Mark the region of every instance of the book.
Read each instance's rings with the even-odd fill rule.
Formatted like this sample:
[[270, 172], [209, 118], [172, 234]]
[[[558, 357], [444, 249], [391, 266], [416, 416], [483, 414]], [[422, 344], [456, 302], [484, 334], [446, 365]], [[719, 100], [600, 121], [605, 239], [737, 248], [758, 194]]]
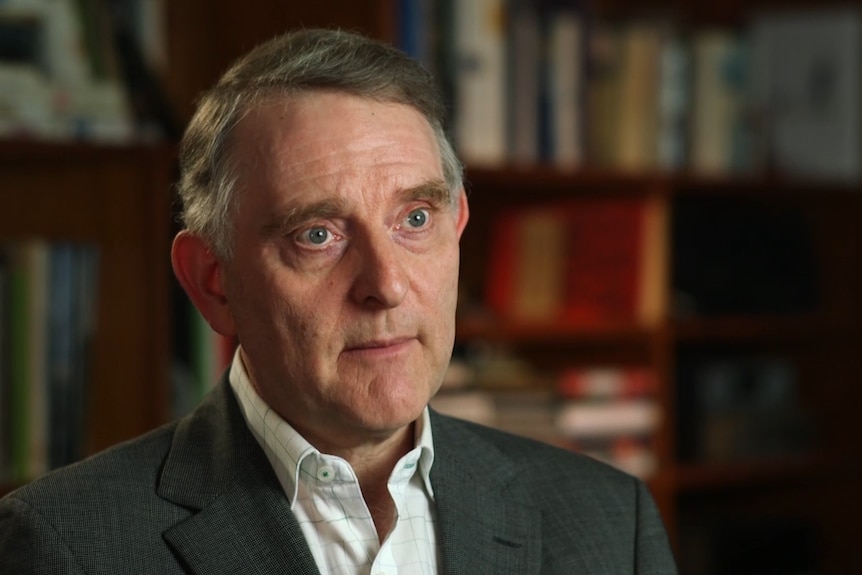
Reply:
[[658, 118], [656, 152], [657, 168], [667, 171], [676, 171], [684, 169], [688, 162], [689, 120], [690, 108], [692, 104], [691, 87], [691, 54], [688, 45], [677, 31], [669, 30], [662, 44], [659, 60], [658, 103]]
[[532, 209], [522, 212], [518, 219], [512, 301], [508, 307], [508, 312], [514, 319], [543, 320], [553, 318], [559, 310], [563, 302], [565, 285], [564, 280], [567, 235], [566, 220], [555, 207], [546, 207], [542, 209]]
[[660, 199], [643, 197], [602, 197], [596, 196], [573, 202], [567, 211], [567, 241], [565, 303], [560, 317], [569, 324], [590, 325], [612, 322], [631, 322], [647, 324], [656, 320], [663, 312], [660, 289], [665, 273], [662, 259], [657, 250], [665, 230], [661, 229], [663, 209]]
[[741, 69], [744, 65], [744, 52], [738, 36], [732, 32], [719, 29], [710, 29], [696, 34], [692, 41], [692, 58], [693, 62], [690, 158], [689, 167], [695, 172], [709, 175], [728, 174], [738, 170], [734, 155], [744, 155], [734, 148], [741, 126], [746, 87]]
[[561, 372], [557, 380], [556, 391], [561, 398], [568, 400], [593, 401], [598, 400], [604, 401], [618, 399], [626, 399], [650, 397], [655, 393], [657, 385], [654, 372], [644, 367], [596, 366], [565, 369]]
[[430, 400], [429, 404], [431, 408], [443, 414], [463, 419], [484, 425], [491, 426], [495, 424], [496, 418], [496, 411], [494, 401], [490, 393], [482, 390], [467, 389], [463, 390], [444, 391], [437, 394]]
[[518, 320], [535, 320], [550, 319], [558, 313], [563, 303], [565, 284], [564, 279], [567, 235], [565, 214], [557, 206], [551, 205], [504, 213], [495, 223], [495, 239], [486, 291], [489, 307], [499, 315]]
[[5, 362], [0, 380], [0, 413], [2, 478], [11, 481], [29, 481], [55, 467], [75, 461], [83, 455], [87, 382], [90, 376], [88, 359], [89, 343], [95, 329], [97, 266], [96, 248], [64, 243], [54, 243], [39, 238], [12, 242], [2, 246], [6, 263], [3, 305], [5, 311], [1, 324]]
[[554, 416], [556, 411], [558, 400], [555, 393], [550, 388], [537, 386], [528, 387], [522, 384], [520, 388], [513, 387], [497, 390], [494, 394], [494, 399], [496, 415], [495, 426], [500, 429], [514, 434], [554, 444], [560, 444], [559, 434], [554, 424]]
[[649, 436], [625, 436], [597, 437], [586, 437], [570, 441], [567, 447], [606, 463], [643, 480], [648, 480], [657, 473], [659, 465], [658, 458]]
[[48, 387], [48, 411], [51, 424], [49, 430], [48, 443], [48, 467], [57, 467], [74, 460], [74, 442], [80, 439], [80, 433], [75, 433], [71, 426], [72, 420], [71, 407], [69, 399], [73, 392], [72, 387], [75, 383], [74, 376], [75, 330], [74, 325], [77, 315], [74, 310], [75, 286], [75, 257], [73, 245], [63, 243], [51, 246], [49, 256], [48, 297], [48, 347], [47, 351]]
[[667, 206], [657, 197], [590, 196], [577, 200], [546, 204], [528, 209], [504, 211], [494, 224], [489, 272], [485, 290], [488, 307], [500, 317], [521, 321], [555, 321], [572, 325], [594, 325], [611, 322], [631, 322], [650, 325], [662, 318], [666, 308], [667, 258], [665, 253], [667, 240]]
[[586, 154], [588, 163], [595, 166], [610, 168], [616, 167], [620, 130], [619, 113], [621, 98], [622, 58], [622, 33], [619, 27], [605, 22], [596, 22], [591, 27], [587, 45], [586, 92], [586, 100], [587, 112], [585, 121], [586, 135]]
[[25, 240], [4, 246], [10, 263], [10, 287], [9, 362], [10, 366], [8, 415], [11, 429], [9, 461], [12, 480], [26, 480], [43, 474], [48, 468], [47, 444], [48, 440], [47, 381], [46, 362], [48, 251], [47, 243], [41, 240]]
[[562, 371], [557, 379], [556, 388], [560, 406], [555, 417], [555, 425], [559, 434], [567, 440], [570, 448], [586, 454], [645, 479], [655, 473], [658, 463], [653, 444], [653, 437], [662, 417], [661, 407], [656, 397], [657, 383], [655, 371], [645, 366], [598, 365], [573, 367]]
[[59, 449], [60, 458], [53, 465], [64, 465], [80, 459], [85, 455], [86, 428], [88, 399], [93, 366], [91, 356], [92, 344], [97, 332], [99, 319], [100, 273], [100, 265], [101, 255], [98, 247], [90, 244], [74, 244], [73, 253], [72, 316], [68, 330], [71, 334], [71, 375], [64, 399], [66, 421], [62, 427], [55, 426], [56, 440], [63, 447]]
[[460, 156], [464, 162], [472, 165], [497, 166], [505, 162], [507, 153], [506, 132], [505, 26], [503, 0], [465, 0], [453, 3], [454, 13], [454, 38], [456, 67], [454, 71], [454, 139]]
[[434, 51], [433, 38], [435, 26], [433, 4], [433, 0], [398, 0], [395, 4], [397, 23], [397, 33], [396, 44], [398, 48], [430, 70], [433, 68]]
[[556, 416], [556, 427], [562, 435], [571, 438], [583, 438], [650, 435], [654, 433], [661, 419], [661, 407], [655, 399], [640, 399], [622, 400], [602, 402], [568, 402], [560, 407]]
[[517, 237], [520, 213], [513, 210], [505, 210], [498, 215], [492, 223], [491, 240], [492, 249], [489, 256], [488, 272], [484, 290], [486, 304], [490, 310], [500, 316], [508, 316], [513, 297], [517, 265], [517, 254], [519, 249]]
[[10, 351], [10, 336], [11, 296], [10, 263], [4, 250], [0, 247], [0, 481], [10, 478], [12, 474], [11, 461], [11, 445], [13, 429], [11, 418]]
[[772, 168], [791, 174], [856, 182], [862, 175], [862, 104], [859, 97], [862, 92], [862, 12], [856, 7], [842, 7], [762, 13], [753, 20], [749, 37], [751, 47], [751, 90], [754, 96], [756, 112], [765, 131], [766, 156]]
[[570, 4], [552, 6], [543, 16], [546, 49], [544, 81], [547, 98], [548, 159], [551, 164], [566, 168], [575, 168], [584, 162], [583, 142], [584, 84], [585, 39], [586, 31], [582, 15]]
[[638, 22], [624, 27], [621, 39], [621, 55], [617, 128], [615, 160], [612, 167], [625, 170], [641, 171], [655, 168], [657, 164], [659, 74], [659, 67], [665, 32], [660, 25], [650, 22]]
[[506, 48], [507, 72], [507, 157], [514, 165], [531, 165], [540, 161], [540, 85], [542, 73], [544, 47], [540, 13], [536, 2], [532, 0], [508, 0], [507, 37]]
[[477, 387], [451, 390], [442, 390], [430, 400], [430, 406], [439, 412], [496, 428], [506, 432], [554, 444], [561, 444], [554, 420], [556, 405], [556, 397], [550, 389], [522, 387], [500, 388], [481, 388]]

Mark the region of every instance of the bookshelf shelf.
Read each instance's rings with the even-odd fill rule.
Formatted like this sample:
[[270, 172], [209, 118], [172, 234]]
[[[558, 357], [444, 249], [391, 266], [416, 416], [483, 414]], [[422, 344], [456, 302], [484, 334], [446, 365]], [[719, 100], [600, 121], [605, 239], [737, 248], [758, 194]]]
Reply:
[[570, 345], [587, 344], [618, 344], [647, 343], [655, 332], [652, 328], [631, 323], [607, 323], [591, 325], [570, 324], [550, 321], [545, 322], [515, 321], [476, 321], [464, 320], [459, 323], [456, 338], [460, 340], [482, 339], [489, 341], [502, 341], [520, 344], [545, 344], [549, 343]]
[[568, 169], [547, 164], [537, 165], [504, 165], [497, 167], [466, 166], [465, 173], [468, 191], [489, 187], [508, 201], [526, 195], [533, 201], [549, 198], [558, 199], [595, 193], [628, 195], [650, 193], [665, 194], [669, 196], [718, 196], [771, 199], [777, 201], [816, 203], [840, 202], [844, 204], [858, 205], [862, 204], [858, 183], [823, 180], [778, 174], [706, 174], [683, 170], [674, 171], [654, 170], [618, 170], [611, 168], [580, 167]]
[[671, 328], [674, 336], [680, 343], [703, 343], [712, 342], [723, 343], [769, 341], [807, 341], [839, 338], [853, 335], [861, 329], [859, 323], [849, 318], [830, 317], [820, 314], [795, 316], [745, 316], [714, 318], [702, 318], [674, 321]]
[[834, 459], [818, 455], [774, 456], [755, 460], [705, 464], [689, 464], [678, 467], [674, 473], [674, 481], [678, 491], [688, 493], [720, 490], [724, 491], [791, 483], [804, 483], [821, 478], [830, 477], [838, 466]]
[[566, 169], [549, 165], [521, 166], [512, 165], [495, 168], [468, 166], [464, 174], [469, 188], [492, 187], [496, 193], [506, 194], [506, 199], [510, 198], [509, 194], [521, 194], [536, 199], [534, 194], [538, 193], [539, 197], [560, 195], [568, 197], [591, 192], [630, 194], [639, 193], [669, 179], [669, 176], [661, 173], [622, 172], [610, 169], [590, 168]]

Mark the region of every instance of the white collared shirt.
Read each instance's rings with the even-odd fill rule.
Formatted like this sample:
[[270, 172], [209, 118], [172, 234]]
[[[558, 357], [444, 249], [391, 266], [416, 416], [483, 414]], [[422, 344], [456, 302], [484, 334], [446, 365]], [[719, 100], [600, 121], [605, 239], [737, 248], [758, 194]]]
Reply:
[[231, 365], [229, 379], [248, 425], [269, 459], [314, 556], [321, 573], [332, 575], [432, 575], [438, 573], [438, 552], [434, 498], [429, 476], [434, 454], [429, 416], [427, 407], [416, 425], [416, 446], [395, 465], [387, 485], [396, 507], [397, 522], [381, 545], [370, 513], [362, 496], [357, 478], [350, 464], [340, 457], [320, 453], [260, 398], [250, 381], [238, 349]]

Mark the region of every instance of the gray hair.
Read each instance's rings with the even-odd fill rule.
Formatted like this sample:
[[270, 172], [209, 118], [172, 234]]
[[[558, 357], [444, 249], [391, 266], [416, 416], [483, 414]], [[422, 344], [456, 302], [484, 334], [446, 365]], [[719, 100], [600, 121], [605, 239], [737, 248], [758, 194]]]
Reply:
[[308, 29], [286, 33], [261, 44], [236, 62], [211, 89], [204, 93], [180, 143], [179, 157], [180, 177], [178, 189], [183, 206], [181, 217], [186, 228], [205, 239], [218, 257], [230, 258], [232, 251], [233, 214], [236, 204], [236, 183], [240, 176], [230, 154], [231, 136], [239, 121], [254, 107], [274, 98], [319, 91], [335, 91], [383, 102], [409, 105], [420, 112], [432, 127], [440, 154], [443, 174], [454, 206], [463, 183], [463, 169], [445, 132], [445, 108], [437, 86], [430, 73], [416, 62], [392, 47], [356, 34], [337, 30]]

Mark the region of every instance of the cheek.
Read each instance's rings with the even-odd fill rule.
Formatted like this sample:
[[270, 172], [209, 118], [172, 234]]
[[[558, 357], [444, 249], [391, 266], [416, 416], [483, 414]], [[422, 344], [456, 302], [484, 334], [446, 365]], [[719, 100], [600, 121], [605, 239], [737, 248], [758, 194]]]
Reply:
[[428, 303], [430, 308], [427, 312], [434, 322], [440, 325], [450, 327], [454, 330], [455, 314], [458, 297], [459, 265], [458, 250], [453, 253], [448, 253], [437, 260], [437, 265], [428, 267], [424, 277], [426, 288], [432, 296]]
[[444, 257], [440, 258], [441, 264], [436, 277], [441, 278], [441, 290], [445, 291], [446, 295], [453, 297], [457, 296], [460, 266], [459, 258], [460, 254], [457, 244], [456, 246], [445, 253]]

